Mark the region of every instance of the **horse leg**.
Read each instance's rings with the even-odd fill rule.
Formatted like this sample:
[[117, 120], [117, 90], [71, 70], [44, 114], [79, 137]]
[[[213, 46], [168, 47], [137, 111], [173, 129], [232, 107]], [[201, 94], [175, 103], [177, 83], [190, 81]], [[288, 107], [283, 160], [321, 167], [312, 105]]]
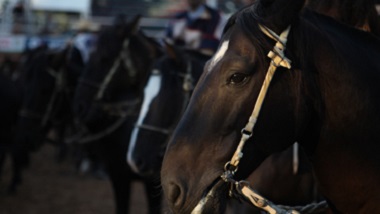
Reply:
[[60, 126], [57, 129], [58, 134], [57, 139], [57, 144], [58, 148], [57, 155], [57, 162], [59, 163], [64, 161], [67, 156], [68, 152], [68, 146], [65, 142], [65, 135], [67, 127], [65, 124]]
[[10, 183], [7, 190], [8, 194], [14, 194], [16, 191], [18, 186], [21, 184], [22, 180], [22, 171], [24, 167], [23, 168], [24, 163], [23, 165], [19, 160], [17, 156], [14, 156], [12, 153], [12, 174]]
[[147, 197], [149, 208], [148, 214], [161, 214], [162, 206], [162, 192], [160, 183], [158, 179], [155, 180], [151, 179], [146, 179], [145, 181], [144, 179], [144, 184], [145, 190]]
[[130, 177], [126, 171], [127, 170], [121, 170], [120, 167], [114, 166], [108, 166], [108, 173], [110, 177], [111, 183], [113, 188], [114, 196], [116, 204], [116, 213], [119, 214], [125, 214], [129, 213], [130, 194], [131, 190], [131, 181]]
[[1, 180], [4, 164], [5, 164], [6, 152], [6, 146], [4, 145], [0, 142], [1, 143], [0, 146], [0, 178]]
[[99, 152], [106, 166], [107, 172], [110, 178], [114, 194], [116, 205], [116, 214], [125, 214], [129, 213], [130, 196], [131, 192], [132, 171], [129, 168], [125, 160], [126, 147], [125, 149], [120, 145], [122, 144], [114, 139], [106, 138], [101, 142]]
[[15, 193], [18, 185], [21, 184], [22, 180], [22, 170], [28, 166], [30, 157], [29, 158], [29, 153], [26, 148], [25, 148], [20, 144], [14, 143], [16, 144], [12, 144], [11, 149], [12, 170], [12, 173], [11, 182], [8, 188], [8, 193], [10, 194]]

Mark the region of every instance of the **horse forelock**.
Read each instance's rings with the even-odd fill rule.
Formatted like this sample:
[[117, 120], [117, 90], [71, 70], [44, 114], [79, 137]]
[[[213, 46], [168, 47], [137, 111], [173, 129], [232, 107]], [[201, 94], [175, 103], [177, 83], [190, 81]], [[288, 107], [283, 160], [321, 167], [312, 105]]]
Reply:
[[228, 31], [232, 28], [237, 27], [243, 32], [250, 41], [255, 49], [256, 54], [260, 63], [264, 63], [268, 61], [267, 54], [274, 46], [274, 42], [267, 37], [261, 30], [259, 26], [264, 24], [263, 18], [260, 15], [260, 8], [255, 4], [243, 8], [228, 20], [228, 24], [224, 30], [224, 35], [226, 35]]

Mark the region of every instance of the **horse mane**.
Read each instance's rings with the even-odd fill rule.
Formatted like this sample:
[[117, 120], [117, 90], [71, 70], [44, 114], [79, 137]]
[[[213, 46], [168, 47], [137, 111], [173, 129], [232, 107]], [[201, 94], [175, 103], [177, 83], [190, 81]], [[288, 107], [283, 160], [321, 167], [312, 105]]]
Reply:
[[264, 25], [264, 21], [260, 15], [260, 8], [257, 7], [257, 4], [252, 4], [241, 9], [229, 18], [227, 22], [223, 31], [223, 35], [227, 34], [232, 27], [236, 25], [241, 28], [243, 32], [251, 42], [256, 49], [257, 53], [258, 59], [261, 63], [265, 63], [267, 60], [267, 56], [268, 51], [272, 49], [274, 44], [272, 40], [271, 42], [266, 35], [259, 29], [259, 24]]
[[363, 30], [369, 31], [374, 34], [378, 36], [380, 35], [380, 20], [378, 17], [376, 9], [374, 0], [357, 0], [353, 1], [339, 0], [308, 0], [306, 4], [307, 7], [317, 12], [333, 17], [337, 20], [348, 25], [356, 27]]

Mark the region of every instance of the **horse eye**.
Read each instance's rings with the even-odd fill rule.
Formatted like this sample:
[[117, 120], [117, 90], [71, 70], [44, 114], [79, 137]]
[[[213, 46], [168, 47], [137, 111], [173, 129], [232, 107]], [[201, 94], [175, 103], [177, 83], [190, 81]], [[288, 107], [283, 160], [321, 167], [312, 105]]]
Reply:
[[247, 79], [247, 75], [242, 73], [237, 73], [233, 74], [230, 78], [228, 82], [231, 84], [236, 85], [236, 84], [240, 84], [246, 81]]

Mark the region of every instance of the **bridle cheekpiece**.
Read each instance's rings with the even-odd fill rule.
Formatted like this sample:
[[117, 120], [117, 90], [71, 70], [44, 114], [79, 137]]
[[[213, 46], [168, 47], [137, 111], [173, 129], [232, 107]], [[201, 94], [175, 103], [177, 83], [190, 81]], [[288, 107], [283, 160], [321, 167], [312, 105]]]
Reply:
[[[248, 182], [244, 181], [235, 181], [234, 176], [238, 170], [238, 166], [243, 156], [243, 150], [245, 143], [253, 136], [253, 129], [255, 125], [271, 81], [278, 67], [283, 67], [289, 69], [291, 68], [291, 61], [285, 56], [284, 52], [286, 48], [287, 38], [289, 34], [291, 26], [289, 26], [279, 35], [263, 25], [259, 25], [261, 31], [270, 38], [274, 40], [276, 43], [273, 49], [266, 55], [272, 60], [268, 69], [262, 86], [251, 115], [249, 118], [248, 122], [241, 132], [242, 135], [239, 144], [230, 161], [227, 162], [224, 167], [224, 172], [221, 176], [221, 179], [225, 182], [229, 184], [229, 193], [230, 197], [234, 197], [247, 199], [255, 206], [266, 211], [270, 214], [298, 214], [299, 212], [292, 210], [287, 210], [280, 208], [257, 193], [250, 187]], [[214, 196], [215, 185], [208, 193], [197, 205], [191, 213], [192, 214], [198, 214], [202, 213], [208, 200]]]

